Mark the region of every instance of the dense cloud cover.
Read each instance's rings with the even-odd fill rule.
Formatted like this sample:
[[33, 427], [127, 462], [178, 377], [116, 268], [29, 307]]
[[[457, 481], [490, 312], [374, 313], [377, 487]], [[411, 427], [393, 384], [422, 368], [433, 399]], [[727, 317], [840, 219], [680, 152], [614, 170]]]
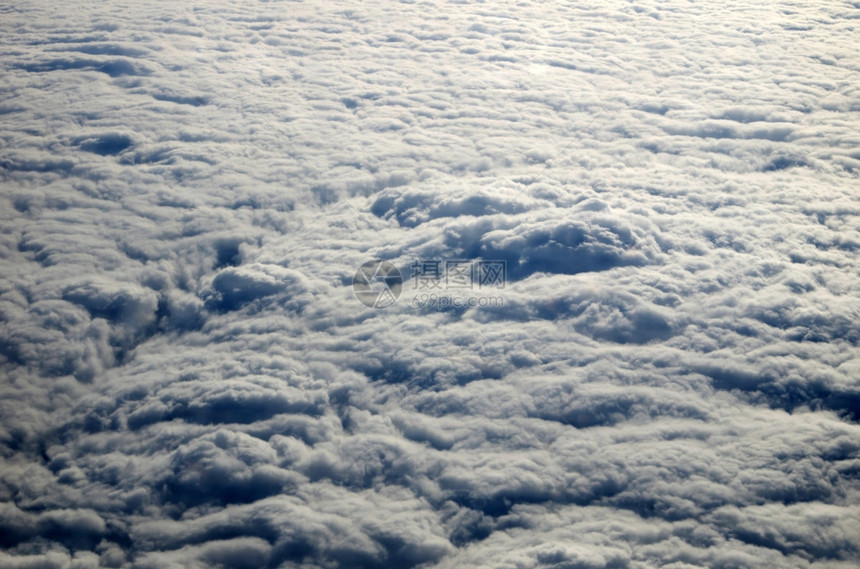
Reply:
[[[0, 6], [0, 217], [0, 458], [0, 566], [11, 568], [539, 568], [854, 568], [860, 560], [860, 136], [860, 67], [855, 30], [860, 4], [842, 1], [790, 2], [312, 2], [82, 3], [31, 2]], [[505, 288], [469, 292], [500, 297], [502, 302], [443, 308], [409, 302], [420, 293], [413, 263], [421, 259], [507, 262]], [[352, 296], [355, 268], [374, 257], [395, 263], [406, 277], [399, 303], [381, 310], [367, 309]]]

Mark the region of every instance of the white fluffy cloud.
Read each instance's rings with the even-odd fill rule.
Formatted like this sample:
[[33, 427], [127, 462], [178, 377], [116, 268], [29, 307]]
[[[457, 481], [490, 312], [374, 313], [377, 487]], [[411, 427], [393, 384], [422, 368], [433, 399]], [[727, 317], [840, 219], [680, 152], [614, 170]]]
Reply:
[[[0, 566], [69, 568], [270, 567], [480, 567], [625, 568], [854, 567], [860, 559], [860, 356], [858, 70], [851, 3], [761, 5], [665, 3], [368, 3], [270, 2], [56, 6], [41, 1], [4, 10], [0, 48], [3, 89], [0, 166], [0, 369]], [[415, 261], [506, 261], [505, 287], [437, 291], [421, 288]], [[355, 268], [374, 257], [396, 264], [405, 279], [398, 304], [368, 310], [352, 296]], [[495, 301], [454, 305], [454, 295]], [[431, 292], [446, 304], [425, 303]]]

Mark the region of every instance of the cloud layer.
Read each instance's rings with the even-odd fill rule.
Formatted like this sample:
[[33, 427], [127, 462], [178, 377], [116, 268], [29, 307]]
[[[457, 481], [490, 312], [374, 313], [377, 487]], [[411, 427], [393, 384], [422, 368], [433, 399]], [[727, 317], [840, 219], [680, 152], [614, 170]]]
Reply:
[[[0, 326], [0, 566], [70, 568], [275, 567], [284, 569], [397, 567], [626, 568], [854, 567], [860, 559], [860, 278], [860, 200], [857, 196], [860, 62], [852, 27], [858, 7], [842, 2], [757, 6], [669, 3], [430, 3], [265, 2], [56, 6], [44, 1], [5, 8], [2, 23]], [[441, 309], [409, 302], [422, 293], [411, 268], [419, 259], [500, 260], [507, 264], [505, 288], [467, 292], [501, 297], [499, 303]], [[406, 277], [399, 303], [382, 310], [368, 309], [352, 296], [355, 268], [374, 257], [394, 263]]]

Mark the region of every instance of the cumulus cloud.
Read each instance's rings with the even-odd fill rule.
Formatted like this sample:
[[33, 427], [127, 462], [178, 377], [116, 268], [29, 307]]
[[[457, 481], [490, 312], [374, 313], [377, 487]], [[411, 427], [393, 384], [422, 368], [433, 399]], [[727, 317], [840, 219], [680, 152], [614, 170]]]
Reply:
[[[860, 290], [858, 286], [858, 68], [850, 3], [758, 6], [624, 3], [340, 3], [257, 3], [62, 7], [36, 2], [5, 10], [0, 45], [3, 78], [0, 233], [0, 564], [4, 567], [131, 568], [535, 567], [609, 569], [632, 567], [854, 567], [860, 559], [857, 479], [860, 472]], [[418, 277], [421, 261], [504, 262], [504, 280], [488, 287], [431, 288]], [[384, 309], [367, 309], [350, 289], [356, 268], [372, 258], [392, 262], [404, 279], [398, 302]]]

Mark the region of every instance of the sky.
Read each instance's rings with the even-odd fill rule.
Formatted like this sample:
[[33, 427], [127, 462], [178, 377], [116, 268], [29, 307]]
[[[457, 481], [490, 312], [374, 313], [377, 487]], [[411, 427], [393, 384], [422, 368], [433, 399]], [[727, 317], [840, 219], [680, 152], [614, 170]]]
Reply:
[[0, 3], [0, 568], [541, 569], [850, 569], [860, 565], [860, 62], [856, 31], [860, 4], [847, 1], [419, 1], [54, 2]]

